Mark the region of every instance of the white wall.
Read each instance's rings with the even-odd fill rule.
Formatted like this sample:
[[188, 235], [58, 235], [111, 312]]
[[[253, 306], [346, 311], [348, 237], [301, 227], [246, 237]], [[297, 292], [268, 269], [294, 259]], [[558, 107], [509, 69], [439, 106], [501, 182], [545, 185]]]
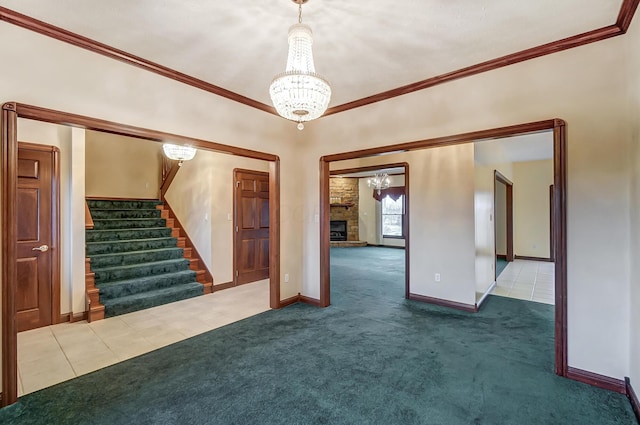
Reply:
[[494, 225], [494, 200], [493, 177], [493, 168], [476, 163], [474, 163], [474, 187], [475, 191], [474, 195], [475, 241], [475, 268], [476, 290], [479, 294], [484, 294], [491, 286], [495, 280], [495, 262], [494, 257], [495, 243], [494, 236], [495, 232]]
[[81, 128], [71, 128], [71, 189], [72, 193], [70, 203], [72, 226], [71, 230], [72, 234], [71, 254], [69, 259], [72, 277], [71, 293], [72, 305], [71, 314], [77, 315], [86, 311], [86, 277], [85, 272], [86, 244], [85, 229], [82, 225], [85, 221], [85, 182], [84, 175], [86, 167], [85, 160], [85, 141], [86, 131]]
[[367, 178], [361, 178], [359, 181], [359, 240], [364, 241], [372, 245], [377, 245], [381, 244], [380, 235], [381, 232], [379, 231], [380, 225], [378, 218], [380, 214], [379, 203], [372, 197], [372, 190], [367, 184]]
[[[475, 249], [476, 253], [475, 262], [476, 291], [480, 297], [489, 289], [495, 280], [495, 253], [496, 242], [503, 238], [506, 245], [506, 231], [498, 234], [496, 239], [494, 220], [500, 220], [500, 214], [494, 211], [494, 187], [495, 169], [511, 180], [513, 175], [512, 164], [508, 159], [504, 150], [503, 142], [509, 139], [501, 139], [496, 141], [484, 141], [474, 143], [474, 183], [475, 187], [474, 204], [475, 228]], [[498, 253], [506, 254], [506, 246], [502, 247], [498, 246]], [[498, 191], [501, 186], [497, 186]], [[504, 225], [506, 230], [506, 221]]]
[[84, 130], [62, 126], [28, 120], [20, 119], [18, 125], [18, 140], [28, 142], [59, 147], [60, 151], [60, 247], [61, 260], [60, 281], [60, 313], [81, 313], [85, 311], [84, 299], [85, 277], [84, 269], [85, 251], [84, 202]]
[[213, 276], [215, 285], [233, 281], [233, 204], [234, 200], [233, 169], [238, 168], [269, 172], [269, 162], [265, 161], [245, 158], [219, 153], [199, 150], [194, 159], [184, 163], [164, 196], [185, 229]]
[[638, 119], [640, 115], [640, 72], [640, 30], [636, 15], [636, 21], [632, 27], [633, 31], [629, 34], [630, 40], [627, 53], [629, 58], [628, 69], [629, 88], [628, 111], [631, 123], [630, 133], [633, 148], [630, 157], [632, 163], [633, 171], [631, 182], [631, 197], [632, 207], [630, 213], [630, 222], [631, 246], [630, 253], [632, 257], [631, 268], [630, 296], [627, 305], [630, 311], [630, 330], [629, 371], [628, 375], [635, 390], [636, 394], [640, 393], [640, 261], [637, 261], [640, 257], [640, 123]]
[[[606, 40], [466, 78], [364, 107], [323, 118], [307, 126], [311, 139], [307, 154], [301, 159], [307, 172], [303, 184], [305, 216], [311, 218], [318, 213], [318, 157], [329, 154], [554, 118], [562, 118], [568, 122], [568, 361], [571, 366], [618, 378], [629, 372], [629, 309], [619, 307], [628, 305], [630, 283], [628, 250], [619, 248], [629, 246], [629, 233], [631, 163], [629, 156], [632, 141], [628, 129], [635, 125], [636, 117], [632, 120], [627, 111], [628, 76], [624, 67], [627, 43], [637, 38], [639, 24], [637, 18], [632, 25], [629, 35]], [[319, 293], [319, 225], [312, 219], [305, 221], [303, 233], [305, 248], [302, 293], [313, 296]], [[412, 258], [428, 257], [428, 250], [412, 245], [423, 236], [411, 230]], [[445, 165], [436, 160], [428, 163], [430, 174], [437, 179]], [[423, 217], [415, 217], [411, 224], [412, 229]]]

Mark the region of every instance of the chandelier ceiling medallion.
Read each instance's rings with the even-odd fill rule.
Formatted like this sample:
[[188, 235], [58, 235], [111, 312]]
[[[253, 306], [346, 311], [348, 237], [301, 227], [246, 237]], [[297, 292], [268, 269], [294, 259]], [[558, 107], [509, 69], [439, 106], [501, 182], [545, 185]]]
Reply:
[[183, 162], [193, 159], [197, 151], [194, 147], [186, 145], [178, 145], [169, 143], [165, 143], [163, 146], [163, 151], [166, 157], [172, 160], [179, 161], [177, 165], [181, 166]]
[[378, 195], [381, 195], [381, 190], [386, 189], [390, 187], [390, 179], [387, 173], [376, 173], [373, 177], [367, 179], [367, 183], [368, 187], [372, 187], [376, 190]]
[[272, 102], [278, 114], [287, 119], [298, 122], [298, 129], [302, 130], [305, 122], [319, 118], [327, 109], [331, 95], [331, 89], [328, 82], [315, 72], [315, 67], [312, 52], [312, 45], [313, 41], [311, 28], [307, 25], [302, 23], [302, 5], [309, 0], [291, 0], [298, 5], [298, 23], [291, 26], [288, 33], [288, 41], [289, 47], [286, 71], [275, 76], [270, 86], [269, 90]]

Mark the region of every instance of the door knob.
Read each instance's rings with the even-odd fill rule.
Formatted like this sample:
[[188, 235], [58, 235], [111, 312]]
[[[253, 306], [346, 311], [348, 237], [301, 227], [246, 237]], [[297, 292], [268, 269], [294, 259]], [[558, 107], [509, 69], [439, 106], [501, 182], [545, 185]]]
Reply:
[[32, 248], [32, 251], [36, 251], [47, 252], [49, 249], [48, 245], [44, 244], [39, 247]]

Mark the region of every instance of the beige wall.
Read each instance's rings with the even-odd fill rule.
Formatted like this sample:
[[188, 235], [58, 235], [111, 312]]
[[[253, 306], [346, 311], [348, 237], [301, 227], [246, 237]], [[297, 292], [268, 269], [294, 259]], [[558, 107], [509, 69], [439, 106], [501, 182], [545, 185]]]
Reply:
[[[625, 69], [627, 44], [638, 37], [639, 22], [635, 19], [628, 35], [607, 40], [539, 58], [324, 118], [307, 126], [312, 139], [303, 161], [308, 175], [304, 184], [305, 212], [312, 216], [318, 212], [318, 158], [323, 155], [559, 117], [568, 122], [568, 207], [568, 361], [571, 366], [618, 378], [629, 372], [629, 309], [619, 308], [628, 304], [630, 288], [630, 258], [628, 250], [618, 248], [629, 246], [629, 234], [631, 163], [629, 157], [632, 140], [628, 129], [636, 125], [627, 109], [628, 76]], [[318, 273], [319, 257], [318, 224], [307, 220], [303, 234], [310, 251], [305, 252], [302, 293], [315, 296], [319, 287]], [[431, 252], [425, 247], [413, 249], [413, 242], [425, 236], [411, 230], [412, 258], [427, 258]], [[435, 179], [440, 177], [441, 163], [437, 161], [428, 164]], [[450, 176], [459, 181], [467, 178], [466, 173], [460, 176]], [[416, 222], [425, 218], [417, 218], [411, 222], [412, 230]], [[454, 231], [459, 227], [449, 222]], [[632, 55], [640, 54], [636, 48]]]
[[514, 254], [520, 256], [550, 258], [550, 213], [549, 186], [553, 184], [553, 160], [541, 160], [537, 161], [518, 162], [513, 164], [514, 180], [513, 196], [514, 218]]
[[162, 164], [162, 145], [157, 142], [93, 131], [86, 131], [86, 171], [85, 180], [87, 197], [107, 197], [145, 199], [158, 199], [161, 182]]
[[183, 163], [165, 196], [166, 200], [173, 210], [212, 274], [216, 285], [233, 281], [233, 206], [234, 198], [233, 169], [238, 168], [269, 172], [269, 163], [265, 161], [250, 159], [208, 151], [199, 150], [194, 159]]

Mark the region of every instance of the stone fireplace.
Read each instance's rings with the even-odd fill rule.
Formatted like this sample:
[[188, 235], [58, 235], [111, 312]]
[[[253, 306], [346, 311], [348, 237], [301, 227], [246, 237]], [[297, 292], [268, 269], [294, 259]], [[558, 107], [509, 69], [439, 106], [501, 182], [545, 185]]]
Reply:
[[[333, 223], [342, 222], [346, 223], [346, 238], [342, 241], [359, 241], [359, 178], [353, 178], [331, 177], [330, 182], [330, 209], [331, 231], [333, 234]], [[334, 240], [332, 236], [331, 240]]]

